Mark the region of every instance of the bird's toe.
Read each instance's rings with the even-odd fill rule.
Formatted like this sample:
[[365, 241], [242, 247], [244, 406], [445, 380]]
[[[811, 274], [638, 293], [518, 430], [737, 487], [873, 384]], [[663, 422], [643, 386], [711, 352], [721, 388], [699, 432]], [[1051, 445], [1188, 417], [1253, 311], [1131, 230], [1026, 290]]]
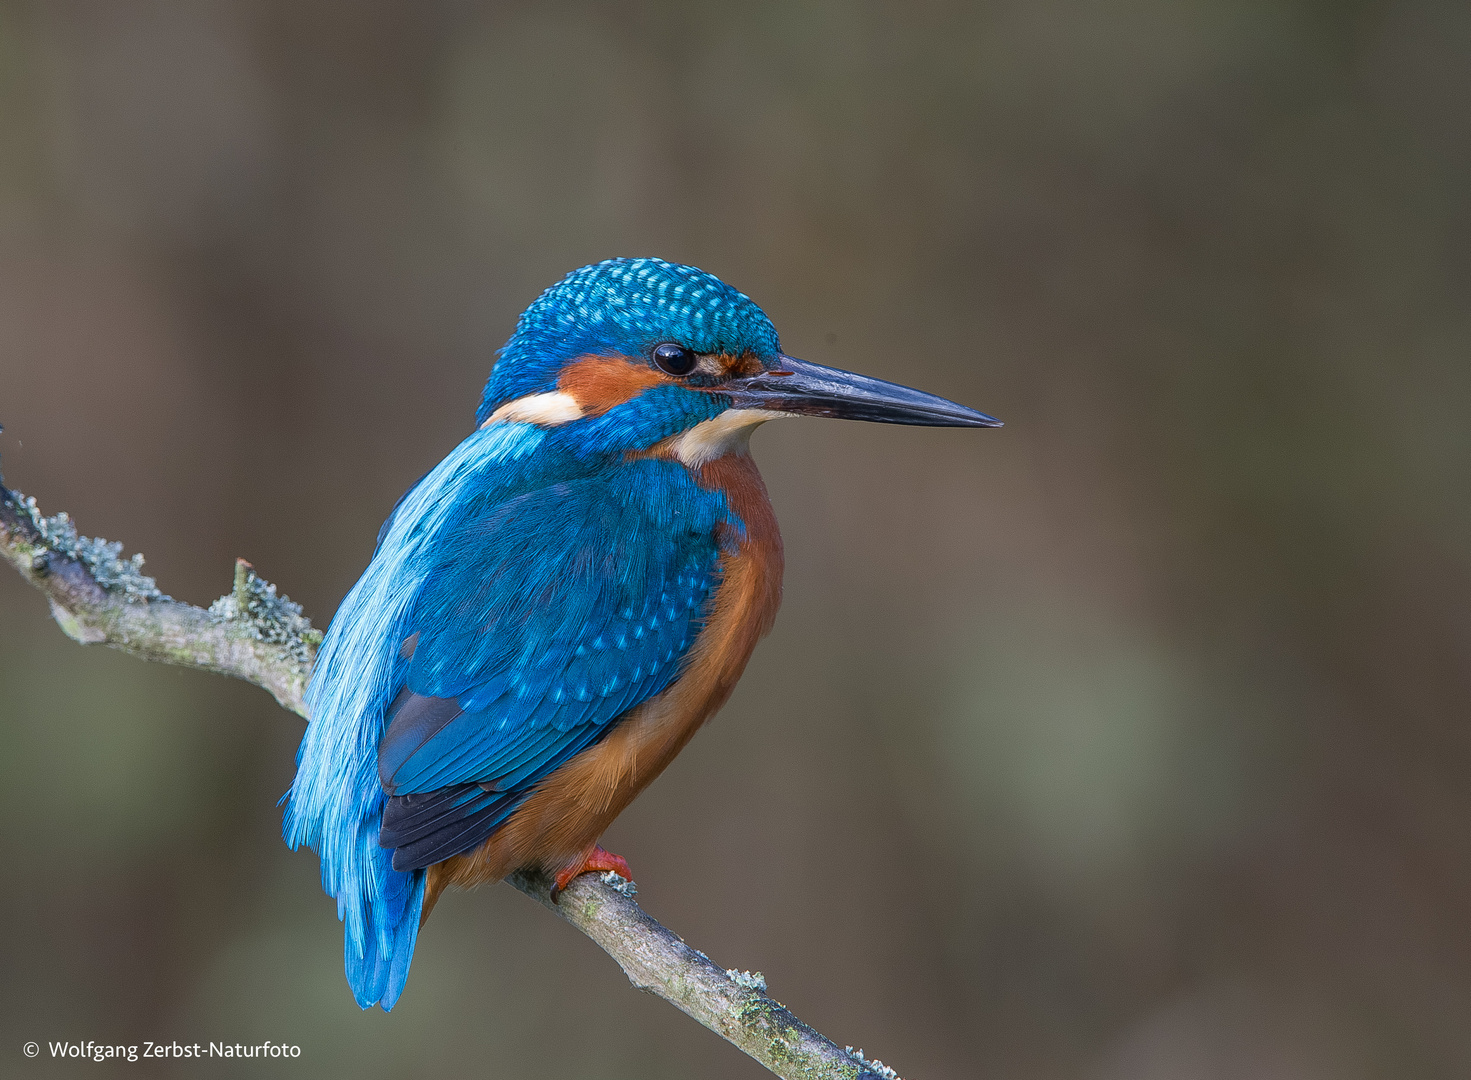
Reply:
[[627, 880], [632, 880], [632, 874], [627, 861], [617, 854], [606, 851], [599, 845], [595, 845], [576, 861], [559, 871], [555, 876], [551, 892], [554, 899], [578, 876], [584, 873], [614, 871]]

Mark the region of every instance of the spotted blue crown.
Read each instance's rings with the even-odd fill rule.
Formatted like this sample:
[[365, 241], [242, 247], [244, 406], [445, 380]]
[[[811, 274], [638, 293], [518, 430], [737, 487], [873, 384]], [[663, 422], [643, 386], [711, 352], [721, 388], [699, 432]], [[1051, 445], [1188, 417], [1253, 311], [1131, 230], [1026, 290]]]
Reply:
[[489, 377], [477, 415], [477, 423], [483, 422], [499, 405], [524, 395], [552, 391], [564, 362], [578, 355], [612, 355], [643, 356], [658, 343], [674, 341], [698, 353], [752, 354], [768, 362], [780, 352], [779, 338], [769, 318], [749, 297], [701, 269], [653, 258], [618, 258], [583, 267], [546, 290], [525, 310]]

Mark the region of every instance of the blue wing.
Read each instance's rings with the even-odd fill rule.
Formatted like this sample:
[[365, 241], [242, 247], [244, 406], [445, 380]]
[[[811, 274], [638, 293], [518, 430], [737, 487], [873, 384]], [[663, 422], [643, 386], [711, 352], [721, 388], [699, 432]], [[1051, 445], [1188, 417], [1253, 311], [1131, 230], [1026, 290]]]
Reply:
[[697, 634], [718, 574], [717, 524], [728, 520], [722, 495], [698, 489], [685, 469], [671, 463], [641, 460], [598, 475], [560, 483], [470, 512], [440, 544], [407, 623], [405, 682], [390, 707], [387, 730], [379, 747], [379, 777], [390, 798], [385, 808], [379, 842], [395, 849], [394, 869], [417, 869], [473, 848], [491, 834], [549, 772], [605, 734], [627, 710], [671, 684]]

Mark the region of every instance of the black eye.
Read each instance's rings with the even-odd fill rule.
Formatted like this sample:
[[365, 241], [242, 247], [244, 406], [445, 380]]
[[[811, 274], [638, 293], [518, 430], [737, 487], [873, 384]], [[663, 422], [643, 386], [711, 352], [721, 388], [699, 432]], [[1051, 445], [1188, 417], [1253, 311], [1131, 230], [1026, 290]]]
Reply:
[[674, 343], [663, 343], [653, 349], [653, 358], [659, 367], [672, 375], [681, 376], [690, 373], [696, 365], [697, 357], [693, 351]]

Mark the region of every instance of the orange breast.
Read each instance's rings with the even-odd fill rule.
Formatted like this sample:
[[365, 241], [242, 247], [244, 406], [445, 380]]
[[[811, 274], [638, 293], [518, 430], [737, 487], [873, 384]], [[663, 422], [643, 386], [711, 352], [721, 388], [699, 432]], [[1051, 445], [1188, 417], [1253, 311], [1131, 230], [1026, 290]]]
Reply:
[[737, 549], [719, 560], [720, 581], [702, 632], [692, 647], [684, 674], [661, 694], [634, 708], [603, 740], [559, 767], [484, 845], [473, 851], [429, 868], [424, 916], [447, 884], [467, 887], [501, 878], [517, 868], [534, 867], [550, 872], [574, 865], [623, 809], [668, 765], [699, 727], [727, 701], [758, 640], [770, 630], [780, 603], [783, 560], [779, 530], [762, 481], [753, 460], [747, 454], [728, 454], [693, 470], [700, 486], [724, 492], [729, 504], [746, 526]]

